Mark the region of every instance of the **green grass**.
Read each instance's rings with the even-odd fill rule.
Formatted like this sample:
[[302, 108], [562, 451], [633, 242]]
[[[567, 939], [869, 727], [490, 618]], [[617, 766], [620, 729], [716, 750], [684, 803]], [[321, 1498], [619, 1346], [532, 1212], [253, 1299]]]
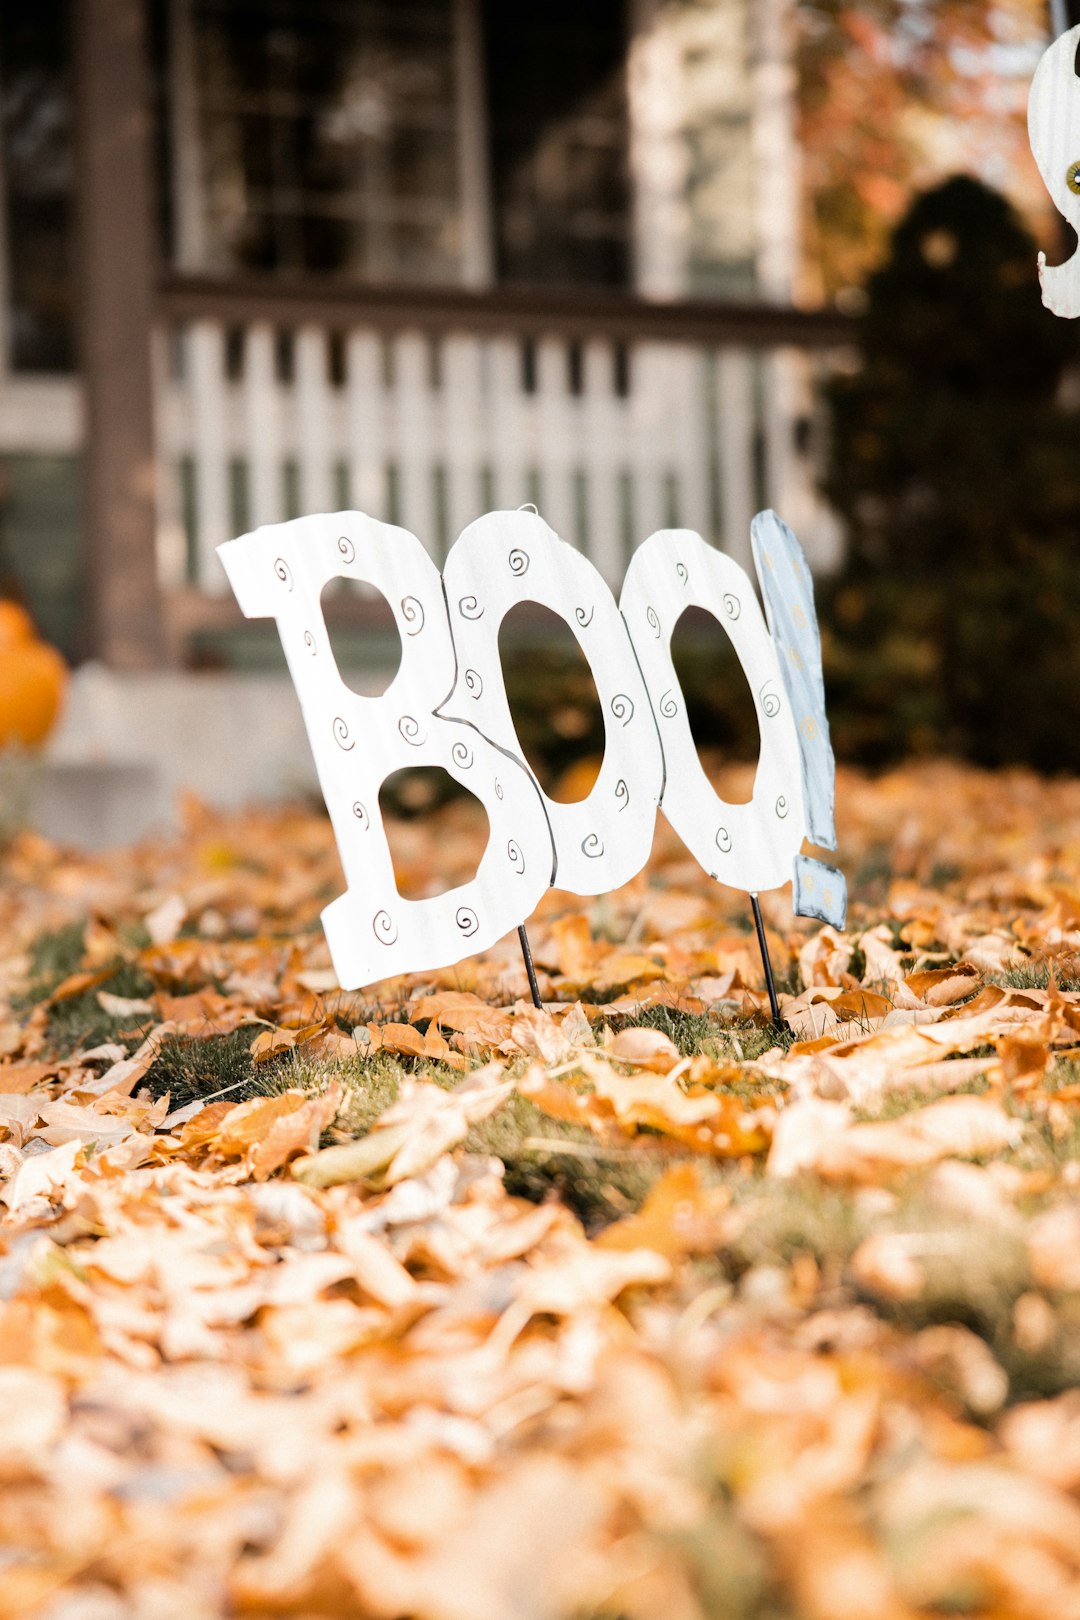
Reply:
[[524, 1097], [513, 1096], [497, 1112], [471, 1129], [465, 1145], [468, 1152], [493, 1155], [503, 1161], [506, 1189], [514, 1195], [542, 1203], [556, 1195], [580, 1220], [592, 1232], [637, 1209], [664, 1169], [682, 1156], [665, 1149], [657, 1138], [642, 1137], [619, 1148], [609, 1148], [585, 1127], [550, 1118]]
[[[472, 1127], [464, 1144], [466, 1152], [498, 1158], [503, 1163], [506, 1186], [511, 1193], [539, 1203], [557, 1195], [592, 1231], [637, 1208], [662, 1171], [681, 1155], [668, 1151], [658, 1138], [648, 1137], [615, 1149], [606, 1148], [587, 1127], [548, 1117], [526, 1098], [512, 1096], [498, 1111]], [[333, 1140], [364, 1136], [397, 1097], [403, 1079], [410, 1074], [448, 1089], [460, 1083], [462, 1076], [448, 1067], [422, 1059], [404, 1059], [381, 1053], [368, 1057], [362, 1054], [328, 1065], [299, 1052], [272, 1067], [261, 1068], [252, 1078], [252, 1090], [271, 1091], [288, 1086], [320, 1091], [330, 1079], [345, 1087], [345, 1099], [331, 1135]]]
[[228, 1034], [203, 1037], [175, 1037], [165, 1041], [142, 1084], [155, 1099], [169, 1092], [173, 1110], [198, 1099], [207, 1100], [221, 1092], [238, 1102], [270, 1091], [272, 1078], [282, 1065], [279, 1059], [260, 1067], [255, 1066], [250, 1054], [251, 1044], [258, 1032], [258, 1027], [246, 1026]]
[[[98, 1000], [100, 990], [127, 999], [142, 999], [152, 995], [154, 988], [152, 981], [133, 964], [119, 960], [108, 977], [88, 990], [60, 1001], [49, 1009], [46, 1036], [48, 1048], [53, 1055], [63, 1056], [107, 1042], [118, 1042], [132, 1050], [141, 1037], [137, 1032], [150, 1029], [158, 1019], [154, 1013], [116, 1018], [104, 1010]], [[120, 1040], [121, 1030], [128, 1039]]]
[[661, 1004], [657, 1004], [617, 1020], [610, 1020], [612, 1028], [639, 1027], [655, 1029], [667, 1036], [684, 1057], [704, 1053], [721, 1062], [750, 1062], [776, 1046], [786, 1049], [797, 1039], [791, 1030], [776, 1031], [772, 1026], [750, 1020], [724, 1021], [712, 1013], [695, 1014]]
[[[68, 997], [49, 1008], [45, 1034], [48, 1054], [61, 1057], [106, 1042], [119, 1042], [131, 1050], [138, 1041], [137, 1030], [150, 1027], [156, 1020], [153, 1014], [115, 1018], [104, 1010], [97, 999], [100, 990], [125, 999], [144, 999], [153, 994], [153, 981], [135, 964], [119, 955], [102, 980], [75, 996]], [[49, 997], [64, 980], [83, 969], [85, 922], [78, 921], [41, 936], [31, 945], [28, 985], [14, 1003], [15, 1012], [27, 1013]], [[123, 939], [135, 951], [146, 941], [142, 929], [130, 929]], [[119, 1031], [123, 1030], [128, 1038], [120, 1042]]]
[[[1011, 969], [986, 975], [987, 981], [1005, 988], [1022, 989], [1047, 989], [1050, 983], [1053, 965], [1048, 963], [1022, 963]], [[1063, 991], [1080, 990], [1080, 979], [1053, 971], [1059, 989]]]
[[32, 986], [32, 1001], [40, 1000], [81, 965], [84, 950], [85, 922], [79, 921], [38, 937], [30, 949], [30, 974]]

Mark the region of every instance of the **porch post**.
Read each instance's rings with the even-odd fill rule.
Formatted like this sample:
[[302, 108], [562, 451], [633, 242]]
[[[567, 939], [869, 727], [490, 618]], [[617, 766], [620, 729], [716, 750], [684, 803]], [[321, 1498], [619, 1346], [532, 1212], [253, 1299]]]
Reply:
[[163, 641], [155, 555], [156, 507], [151, 344], [153, 236], [144, 0], [75, 0], [76, 154], [80, 359], [85, 401], [82, 539], [88, 597], [87, 649], [116, 669], [146, 669], [163, 662]]

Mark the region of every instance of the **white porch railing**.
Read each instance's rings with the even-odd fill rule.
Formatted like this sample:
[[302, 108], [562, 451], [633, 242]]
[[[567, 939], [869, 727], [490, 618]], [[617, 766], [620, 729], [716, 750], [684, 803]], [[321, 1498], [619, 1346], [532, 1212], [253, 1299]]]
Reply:
[[693, 527], [747, 564], [751, 515], [762, 505], [776, 506], [799, 532], [816, 567], [836, 561], [838, 529], [816, 492], [825, 442], [815, 384], [841, 348], [845, 333], [835, 320], [782, 311], [644, 305], [635, 301], [529, 300], [456, 294], [429, 298], [268, 292], [179, 280], [165, 290], [157, 356], [161, 582], [164, 588], [219, 595], [227, 589], [215, 546], [248, 528], [307, 512], [353, 506], [409, 527], [440, 560], [461, 529], [484, 510], [533, 502], [560, 535], [581, 547], [617, 589], [630, 550], [658, 527]]

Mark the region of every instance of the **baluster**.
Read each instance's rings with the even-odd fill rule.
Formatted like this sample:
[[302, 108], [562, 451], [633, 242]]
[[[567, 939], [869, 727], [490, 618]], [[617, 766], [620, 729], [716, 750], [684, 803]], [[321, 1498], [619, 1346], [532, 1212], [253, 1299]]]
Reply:
[[433, 391], [430, 378], [428, 341], [421, 333], [403, 333], [394, 339], [394, 410], [392, 414], [393, 456], [400, 470], [401, 510], [398, 521], [419, 538], [432, 556], [437, 556], [438, 529], [435, 500], [433, 413]]
[[532, 401], [524, 393], [522, 369], [522, 341], [514, 337], [499, 337], [492, 341], [489, 348], [491, 441], [495, 476], [496, 506], [501, 509], [513, 509], [531, 499], [527, 477], [532, 449]]
[[226, 577], [216, 556], [216, 547], [232, 537], [230, 518], [225, 380], [225, 351], [223, 327], [219, 322], [200, 320], [192, 323], [189, 332], [189, 345], [195, 479], [196, 540], [196, 571], [198, 584], [210, 594], [222, 594], [228, 589]]
[[710, 517], [708, 376], [705, 357], [700, 349], [689, 344], [676, 344], [669, 349], [667, 365], [670, 408], [669, 451], [670, 469], [676, 478], [679, 526], [694, 530], [708, 540], [712, 538]]
[[810, 360], [805, 352], [789, 346], [769, 351], [763, 367], [765, 437], [768, 503], [790, 524], [802, 541], [813, 564], [824, 567], [835, 561], [839, 537], [836, 521], [819, 498], [816, 482], [816, 469], [809, 453], [802, 452], [795, 439], [799, 418], [812, 419], [813, 402]]
[[567, 345], [563, 339], [543, 338], [537, 346], [537, 371], [538, 465], [541, 483], [541, 515], [562, 539], [574, 544], [577, 530], [573, 482], [573, 466], [579, 444], [577, 400], [569, 393]]
[[333, 511], [337, 504], [333, 484], [330, 421], [330, 388], [326, 333], [316, 326], [304, 325], [298, 332], [296, 343], [296, 412], [301, 511], [305, 514]]
[[618, 481], [620, 467], [625, 463], [625, 410], [615, 391], [614, 355], [610, 341], [592, 340], [584, 346], [583, 432], [581, 442], [589, 523], [588, 555], [617, 596], [621, 587], [622, 565], [622, 541]]
[[751, 569], [750, 524], [756, 508], [754, 461], [755, 448], [754, 391], [751, 353], [743, 348], [725, 348], [720, 351], [717, 369], [720, 499], [723, 548], [744, 568]]
[[346, 411], [350, 452], [350, 499], [355, 509], [381, 519], [387, 517], [385, 405], [380, 341], [377, 335], [371, 331], [355, 330], [349, 334], [346, 349]]
[[444, 348], [445, 421], [444, 426], [444, 445], [448, 479], [449, 539], [451, 544], [464, 527], [483, 513], [480, 477], [486, 442], [486, 403], [483, 392], [481, 339], [456, 333], [447, 339]]
[[260, 321], [250, 325], [245, 335], [244, 402], [246, 445], [249, 480], [250, 523], [254, 527], [279, 521], [283, 518], [282, 498], [281, 401], [275, 366], [273, 329], [268, 322]]
[[667, 420], [672, 405], [668, 397], [664, 345], [643, 341], [632, 346], [630, 381], [631, 452], [628, 465], [634, 491], [632, 541], [634, 547], [667, 524], [667, 505], [665, 497], [665, 478], [667, 471]]
[[178, 463], [180, 456], [187, 453], [190, 442], [190, 424], [185, 406], [187, 402], [170, 375], [169, 333], [156, 326], [151, 339], [152, 371], [156, 412], [157, 502], [156, 559], [159, 585], [168, 590], [186, 583], [187, 546], [184, 527]]

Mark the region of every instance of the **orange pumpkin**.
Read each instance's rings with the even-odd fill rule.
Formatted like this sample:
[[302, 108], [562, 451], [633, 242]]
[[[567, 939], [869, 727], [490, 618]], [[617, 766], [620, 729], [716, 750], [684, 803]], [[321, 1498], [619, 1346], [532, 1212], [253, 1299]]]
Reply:
[[0, 650], [6, 650], [16, 644], [36, 640], [36, 635], [32, 619], [26, 610], [16, 602], [6, 599], [0, 599]]
[[37, 638], [31, 617], [16, 603], [0, 599], [0, 748], [13, 744], [32, 747], [43, 742], [57, 719], [67, 683], [67, 668], [61, 655], [53, 648]]

